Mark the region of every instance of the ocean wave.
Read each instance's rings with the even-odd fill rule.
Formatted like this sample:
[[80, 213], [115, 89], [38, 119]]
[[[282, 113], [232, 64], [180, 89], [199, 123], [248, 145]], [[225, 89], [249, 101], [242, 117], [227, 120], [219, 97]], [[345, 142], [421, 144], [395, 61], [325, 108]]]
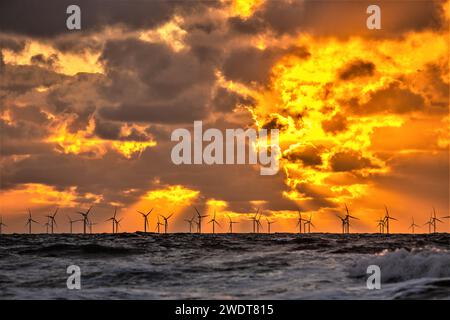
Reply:
[[430, 249], [414, 249], [410, 250], [402, 249], [398, 249], [394, 251], [389, 251], [385, 250], [381, 253], [368, 257], [360, 259], [349, 268], [349, 273], [350, 277], [358, 278], [367, 276], [366, 270], [369, 265], [376, 265], [380, 267], [381, 273], [381, 278], [383, 283], [393, 283], [423, 278], [450, 278], [450, 251], [441, 249], [432, 248]]
[[58, 256], [63, 255], [85, 254], [96, 255], [113, 255], [136, 254], [143, 252], [138, 249], [134, 248], [130, 248], [118, 246], [111, 246], [95, 244], [76, 244], [59, 243], [55, 244], [47, 245], [40, 247], [22, 250], [18, 253], [21, 254], [52, 255], [57, 254]]

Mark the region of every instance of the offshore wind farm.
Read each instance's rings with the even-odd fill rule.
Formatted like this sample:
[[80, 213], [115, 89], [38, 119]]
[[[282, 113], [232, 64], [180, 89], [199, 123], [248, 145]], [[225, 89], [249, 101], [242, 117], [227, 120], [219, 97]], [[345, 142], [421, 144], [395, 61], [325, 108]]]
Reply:
[[[440, 216], [433, 210], [423, 233], [417, 233], [422, 224], [413, 219], [409, 223], [410, 233], [396, 233], [394, 223], [387, 227], [390, 222], [401, 222], [384, 206], [384, 216], [373, 223], [373, 233], [358, 233], [357, 227], [350, 223], [359, 219], [345, 203], [341, 215], [336, 216], [336, 233], [321, 233], [319, 223], [313, 224], [313, 214], [306, 217], [298, 210], [294, 225], [298, 232], [273, 231], [277, 221], [266, 216], [260, 208], [248, 214], [249, 219], [241, 221], [234, 220], [228, 215], [221, 215], [215, 209], [210, 215], [192, 207], [192, 216], [184, 221], [185, 230], [170, 231], [169, 222], [174, 214], [162, 214], [151, 208], [135, 211], [142, 224], [139, 230], [119, 230], [120, 222], [125, 219], [117, 208], [112, 209], [113, 215], [103, 223], [112, 228], [109, 232], [95, 233], [92, 228], [96, 210], [94, 205], [73, 215], [59, 222], [57, 213], [65, 209], [58, 207], [42, 221], [30, 210], [24, 216], [24, 233], [4, 233], [8, 226], [0, 216], [0, 269], [4, 270], [0, 275], [0, 299], [54, 298], [75, 299], [302, 299], [449, 299], [450, 260], [448, 224], [448, 216]], [[83, 270], [83, 291], [78, 293], [65, 290], [60, 268], [69, 264], [75, 264]], [[365, 287], [366, 266], [374, 263], [383, 268], [383, 290], [371, 291]], [[248, 232], [236, 232], [232, 227], [241, 223], [249, 223]], [[200, 228], [202, 220], [206, 221], [210, 229]], [[47, 223], [46, 233], [38, 227]], [[12, 265], [21, 265], [21, 269], [11, 269]], [[78, 224], [78, 231], [74, 232], [74, 224]], [[211, 281], [221, 286], [210, 286]]]
[[[152, 233], [134, 232], [130, 233], [76, 234], [9, 234], [0, 236], [0, 299], [449, 299], [450, 255], [448, 249], [450, 238], [449, 233], [414, 234], [344, 234], [304, 233], [300, 234], [284, 233], [206, 233]], [[375, 264], [381, 267], [383, 280], [381, 290], [368, 290], [366, 286], [366, 266]], [[82, 290], [67, 290], [65, 269], [72, 264], [79, 266], [82, 272]]]

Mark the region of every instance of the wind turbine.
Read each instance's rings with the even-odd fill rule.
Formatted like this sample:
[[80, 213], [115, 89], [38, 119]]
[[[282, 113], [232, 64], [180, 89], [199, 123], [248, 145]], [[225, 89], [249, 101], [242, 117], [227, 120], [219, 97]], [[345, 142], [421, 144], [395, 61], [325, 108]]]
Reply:
[[115, 225], [116, 233], [120, 232], [119, 231], [120, 222], [124, 219], [122, 218], [118, 220], [115, 220], [115, 223], [116, 227]]
[[195, 206], [194, 208], [197, 213], [198, 221], [198, 233], [201, 233], [201, 226], [202, 218], [204, 218], [208, 216], [209, 215], [201, 215]]
[[312, 215], [310, 215], [309, 220], [307, 220], [304, 224], [304, 229], [306, 233], [306, 225], [308, 225], [308, 233], [310, 233], [310, 229], [312, 225], [315, 228], [314, 224], [312, 222]]
[[431, 220], [433, 227], [433, 232], [436, 233], [436, 221], [443, 223], [444, 222], [436, 217], [436, 212], [434, 206], [433, 208], [433, 217], [432, 215]]
[[189, 233], [192, 233], [192, 225], [195, 221], [194, 222], [195, 217], [195, 213], [191, 219], [184, 219], [184, 221], [188, 222], [189, 226]]
[[167, 235], [168, 224], [168, 220], [173, 214], [173, 213], [168, 216], [167, 217], [162, 215], [161, 216], [164, 220], [164, 226], [165, 232]]
[[262, 214], [261, 212], [258, 219], [258, 216], [255, 217], [256, 225], [256, 233], [259, 233], [260, 232], [260, 228], [263, 229], [263, 227], [260, 221], [261, 217], [262, 219]]
[[163, 225], [160, 221], [159, 216], [157, 216], [157, 224], [155, 230], [157, 230], [158, 233], [160, 233], [160, 226]]
[[258, 228], [258, 219], [257, 219], [259, 212], [259, 208], [258, 208], [254, 216], [250, 219], [252, 222], [253, 229], [253, 233], [255, 233]]
[[409, 227], [408, 229], [412, 229], [412, 234], [416, 233], [413, 231], [415, 231], [415, 227], [420, 227], [419, 225], [415, 224], [414, 219], [414, 217], [412, 217], [412, 223]]
[[[47, 223], [47, 224], [50, 223], [51, 231], [52, 235], [54, 232], [54, 225], [58, 225], [56, 223], [55, 217], [59, 209], [58, 207], [57, 207], [53, 215], [49, 215], [45, 216], [50, 220]], [[48, 231], [47, 232], [48, 234]]]
[[299, 232], [301, 235], [302, 231], [302, 222], [304, 221], [308, 221], [302, 218], [300, 210], [298, 210], [299, 217], [297, 223], [296, 227], [297, 225], [299, 228]]
[[48, 221], [44, 224], [44, 227], [46, 227], [46, 234], [50, 233], [49, 232], [49, 228], [50, 224]]
[[430, 220], [425, 223], [424, 226], [428, 224], [429, 232], [430, 234], [431, 232], [431, 226], [433, 225], [433, 221], [430, 217]]
[[116, 229], [115, 228], [117, 221], [116, 217], [117, 211], [117, 207], [114, 208], [114, 213], [113, 217], [109, 218], [110, 219], [105, 220], [105, 222], [108, 221], [112, 221], [112, 232], [113, 234], [116, 233]]
[[217, 224], [220, 228], [220, 224], [217, 222], [216, 217], [216, 211], [214, 211], [214, 215], [213, 218], [207, 223], [212, 223], [213, 233], [214, 235], [215, 233], [215, 224]]
[[3, 219], [0, 215], [0, 236], [2, 233], [2, 229], [3, 227], [7, 227], [7, 225], [3, 223]]
[[238, 223], [240, 222], [238, 222], [232, 221], [231, 217], [228, 215], [227, 214], [229, 221], [229, 231], [232, 235], [233, 231], [233, 224]]
[[144, 231], [146, 234], [147, 230], [147, 226], [149, 226], [148, 217], [152, 211], [154, 209], [152, 208], [149, 212], [145, 213], [144, 213], [140, 211], [136, 211], [139, 213], [143, 216], [144, 220]]
[[92, 222], [94, 221], [89, 221], [89, 231], [91, 235], [93, 232], [93, 226], [99, 224], [97, 223]]
[[347, 222], [346, 218], [341, 217], [340, 215], [335, 215], [341, 220], [342, 224], [342, 234], [345, 234], [346, 232], [346, 226]]
[[198, 234], [199, 230], [199, 225], [198, 221], [193, 220], [195, 221], [192, 222], [196, 224], [197, 232]]
[[32, 219], [32, 216], [31, 211], [32, 210], [28, 209], [29, 215], [26, 225], [28, 225], [29, 229], [29, 234], [31, 234], [32, 227], [31, 229], [32, 222], [33, 223], [39, 224], [38, 222]]
[[70, 225], [70, 232], [72, 235], [73, 231], [73, 223], [81, 221], [83, 221], [82, 219], [76, 220], [72, 220], [71, 217], [68, 216], [69, 221]]
[[271, 232], [271, 224], [275, 223], [277, 221], [271, 221], [267, 218], [266, 218], [268, 226], [268, 231], [269, 235]]
[[345, 219], [346, 221], [346, 225], [347, 231], [346, 229], [347, 234], [349, 234], [350, 228], [350, 218], [358, 220], [360, 219], [350, 215], [349, 212], [347, 205], [345, 203], [346, 213]]
[[378, 220], [375, 221], [378, 222], [377, 227], [379, 227], [379, 231], [380, 235], [382, 233], [384, 233], [385, 224], [385, 220], [381, 218]]
[[389, 213], [387, 206], [385, 204], [385, 209], [386, 213], [384, 218], [384, 222], [386, 227], [386, 233], [389, 234], [389, 220], [393, 220], [398, 221], [397, 219], [390, 216]]
[[89, 222], [88, 216], [92, 208], [92, 206], [90, 206], [88, 210], [85, 212], [78, 211], [77, 213], [81, 215], [82, 215], [83, 219], [83, 233], [86, 234], [86, 230], [88, 226]]

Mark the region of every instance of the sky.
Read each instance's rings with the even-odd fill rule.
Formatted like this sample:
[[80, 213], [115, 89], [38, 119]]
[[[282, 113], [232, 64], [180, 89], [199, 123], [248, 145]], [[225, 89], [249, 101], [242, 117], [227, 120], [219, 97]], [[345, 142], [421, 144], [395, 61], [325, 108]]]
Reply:
[[[228, 216], [239, 223], [233, 226], [235, 233], [252, 231], [251, 217], [258, 208], [263, 215], [263, 228], [267, 230], [266, 218], [276, 222], [271, 227], [272, 232], [295, 232], [298, 209], [305, 218], [312, 217], [315, 232], [340, 232], [340, 221], [336, 215], [343, 215], [346, 203], [351, 214], [360, 218], [351, 225], [351, 232], [377, 232], [376, 220], [383, 216], [385, 204], [397, 220], [391, 223], [391, 232], [408, 232], [412, 219], [420, 226], [427, 222], [434, 207], [438, 216], [449, 216], [449, 31], [450, 5], [448, 1], [376, 1], [381, 9], [381, 30], [369, 30], [366, 25], [368, 1], [255, 0], [251, 1], [101, 1], [52, 0], [48, 1], [1, 1], [0, 6], [0, 71], [1, 173], [0, 214], [7, 225], [5, 232], [24, 232], [28, 208], [42, 225], [33, 226], [34, 232], [45, 232], [46, 216], [59, 207], [56, 232], [68, 232], [68, 217], [77, 218], [77, 211], [91, 207], [95, 232], [111, 232], [111, 224], [104, 221], [117, 209], [122, 220], [121, 231], [143, 230], [143, 219], [136, 211], [153, 211], [150, 217], [151, 230], [155, 228], [157, 216], [174, 214], [169, 223], [169, 232], [186, 232], [195, 207], [209, 215], [216, 211], [220, 227], [217, 232], [228, 232]], [[280, 171], [274, 176], [261, 176], [259, 165], [174, 165], [169, 157], [174, 144], [169, 137], [176, 128], [192, 129], [195, 120], [207, 127], [223, 130], [231, 128], [279, 129], [280, 135]], [[81, 30], [66, 29], [66, 7], [75, 3], [81, 7]], [[437, 225], [438, 231], [450, 231], [449, 219]], [[428, 227], [423, 226], [415, 232], [428, 232]], [[211, 223], [202, 228], [210, 233]], [[83, 230], [79, 223], [74, 230]]]

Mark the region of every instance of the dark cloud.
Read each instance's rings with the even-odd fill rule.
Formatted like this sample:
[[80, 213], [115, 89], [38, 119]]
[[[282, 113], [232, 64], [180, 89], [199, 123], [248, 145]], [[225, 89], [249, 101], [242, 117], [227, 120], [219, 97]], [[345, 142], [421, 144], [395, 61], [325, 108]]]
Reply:
[[100, 109], [99, 114], [105, 119], [118, 121], [137, 122], [162, 123], [172, 124], [177, 123], [189, 123], [197, 120], [201, 120], [207, 116], [205, 112], [205, 101], [196, 100], [191, 102], [188, 95], [169, 101], [155, 102], [149, 101], [149, 104], [141, 105], [123, 104], [117, 107], [105, 107]]
[[262, 126], [262, 129], [266, 129], [269, 130], [274, 129], [283, 130], [289, 127], [287, 123], [283, 123], [281, 119], [276, 115], [271, 115], [265, 122]]
[[376, 1], [381, 8], [382, 24], [382, 30], [369, 30], [366, 26], [366, 20], [369, 15], [365, 12], [368, 6], [375, 3], [368, 1], [343, 1], [283, 0], [281, 1], [267, 1], [249, 18], [232, 17], [229, 21], [230, 28], [237, 32], [252, 34], [270, 31], [279, 35], [286, 34], [294, 34], [300, 32], [307, 32], [316, 35], [343, 37], [362, 35], [368, 37], [398, 37], [407, 32], [428, 29], [439, 29], [447, 27], [442, 15], [441, 1], [430, 1], [426, 0], [412, 1]]
[[321, 153], [323, 148], [319, 148], [314, 146], [307, 145], [309, 146], [304, 146], [290, 150], [284, 154], [284, 158], [285, 158], [291, 162], [301, 162], [305, 166], [314, 166], [321, 165], [322, 163]]
[[116, 105], [100, 109], [100, 115], [108, 120], [165, 123], [180, 123], [203, 119], [207, 114], [207, 110], [216, 78], [214, 65], [201, 61], [189, 51], [175, 52], [163, 44], [155, 44], [132, 39], [121, 41], [113, 41], [106, 44], [101, 59], [105, 66], [110, 81], [102, 90], [104, 96]]
[[339, 71], [339, 75], [338, 75], [341, 80], [351, 80], [360, 77], [371, 76], [373, 75], [375, 70], [375, 66], [372, 62], [368, 62], [360, 60], [357, 60], [352, 62], [347, 65], [341, 70]]
[[3, 34], [0, 34], [0, 49], [7, 49], [12, 51], [16, 53], [22, 51], [25, 47], [25, 43], [26, 43], [24, 39], [18, 39], [14, 37], [10, 36], [7, 36]]
[[22, 93], [41, 86], [48, 87], [65, 79], [67, 77], [65, 76], [38, 66], [22, 65], [5, 65], [2, 69], [2, 80], [0, 83], [0, 92], [7, 92]]
[[94, 134], [103, 139], [110, 140], [115, 140], [119, 139], [121, 131], [121, 125], [117, 123], [108, 121], [102, 121], [98, 119], [95, 119], [95, 127]]
[[[107, 0], [51, 0], [45, 1], [33, 0], [18, 1], [1, 1], [0, 6], [0, 29], [5, 32], [15, 33], [35, 37], [52, 37], [76, 32], [83, 35], [87, 32], [93, 32], [105, 27], [113, 25], [120, 25], [128, 29], [152, 28], [169, 20], [180, 9], [186, 14], [193, 11], [199, 11], [209, 6], [220, 6], [221, 2], [211, 1], [182, 1], [172, 0], [168, 1], [136, 0], [121, 1]], [[69, 31], [66, 26], [67, 17], [66, 10], [69, 5], [78, 5], [81, 9], [81, 31]]]
[[[450, 174], [448, 149], [440, 152], [397, 154], [388, 159], [388, 164], [393, 174], [385, 175], [381, 175], [373, 178], [372, 181], [380, 188], [394, 194], [406, 195], [412, 199], [422, 199], [428, 201], [430, 210], [433, 205], [440, 205], [447, 213], [449, 209], [449, 182]], [[425, 206], [428, 203], [424, 202]]]
[[330, 200], [335, 196], [328, 187], [323, 187], [315, 185], [303, 183], [296, 184], [295, 190], [301, 194], [302, 194], [302, 198], [306, 199], [302, 201], [302, 205], [305, 209], [312, 210], [317, 210], [321, 208], [335, 208], [336, 204]]
[[294, 47], [296, 46], [285, 49], [279, 48], [269, 48], [262, 50], [252, 47], [240, 47], [230, 51], [223, 65], [223, 72], [225, 77], [230, 80], [242, 82], [248, 84], [252, 83], [261, 84], [267, 84], [269, 80], [272, 67], [278, 59], [287, 54], [294, 55], [304, 59], [309, 57], [309, 52], [303, 47]]
[[57, 54], [53, 54], [48, 57], [46, 57], [42, 54], [38, 54], [31, 57], [30, 62], [33, 64], [40, 65], [46, 67], [53, 67], [54, 65], [58, 60], [58, 56]]
[[224, 112], [229, 112], [233, 111], [236, 107], [240, 105], [251, 106], [255, 105], [255, 101], [251, 98], [246, 98], [240, 95], [225, 88], [218, 88], [216, 92], [212, 101], [213, 108], [217, 111]]
[[326, 132], [332, 133], [335, 134], [343, 131], [346, 130], [347, 126], [347, 118], [342, 114], [339, 113], [335, 115], [330, 119], [328, 120], [323, 120], [321, 124], [322, 124], [322, 129]]
[[19, 107], [16, 106], [9, 108], [10, 114], [14, 122], [14, 119], [18, 119], [20, 121], [26, 121], [35, 123], [40, 125], [44, 125], [49, 122], [49, 120], [47, 116], [39, 107], [35, 106], [25, 106]]
[[245, 48], [239, 48], [231, 52], [224, 63], [223, 70], [224, 75], [227, 79], [240, 82], [247, 83], [255, 82], [260, 84], [267, 83], [270, 75], [270, 70], [276, 59], [280, 57], [280, 54], [272, 50], [262, 50], [252, 47]]
[[139, 131], [135, 128], [130, 128], [128, 133], [124, 135], [122, 132], [122, 127], [121, 123], [108, 121], [99, 120], [98, 118], [95, 118], [95, 125], [94, 134], [98, 137], [102, 139], [108, 140], [131, 141], [139, 141], [137, 142], [149, 141], [151, 137], [149, 133]]
[[361, 114], [390, 113], [396, 113], [401, 114], [416, 111], [425, 111], [425, 103], [424, 98], [420, 95], [415, 93], [401, 85], [399, 82], [393, 82], [386, 87], [370, 93], [369, 99], [367, 103], [360, 104], [357, 98], [354, 98], [348, 102], [348, 107], [352, 113]]
[[28, 141], [32, 140], [41, 139], [45, 137], [47, 133], [46, 128], [42, 126], [42, 123], [37, 122], [33, 121], [33, 122], [28, 121], [19, 119], [16, 118], [13, 124], [3, 120], [0, 120], [1, 128], [2, 139], [2, 143], [6, 141], [14, 141], [15, 144], [19, 140], [24, 140]]
[[348, 151], [338, 152], [331, 157], [330, 161], [330, 165], [332, 170], [337, 172], [344, 171], [349, 171], [358, 170], [366, 168], [371, 168], [376, 167], [372, 163], [370, 159], [364, 157], [357, 151], [350, 150]]

